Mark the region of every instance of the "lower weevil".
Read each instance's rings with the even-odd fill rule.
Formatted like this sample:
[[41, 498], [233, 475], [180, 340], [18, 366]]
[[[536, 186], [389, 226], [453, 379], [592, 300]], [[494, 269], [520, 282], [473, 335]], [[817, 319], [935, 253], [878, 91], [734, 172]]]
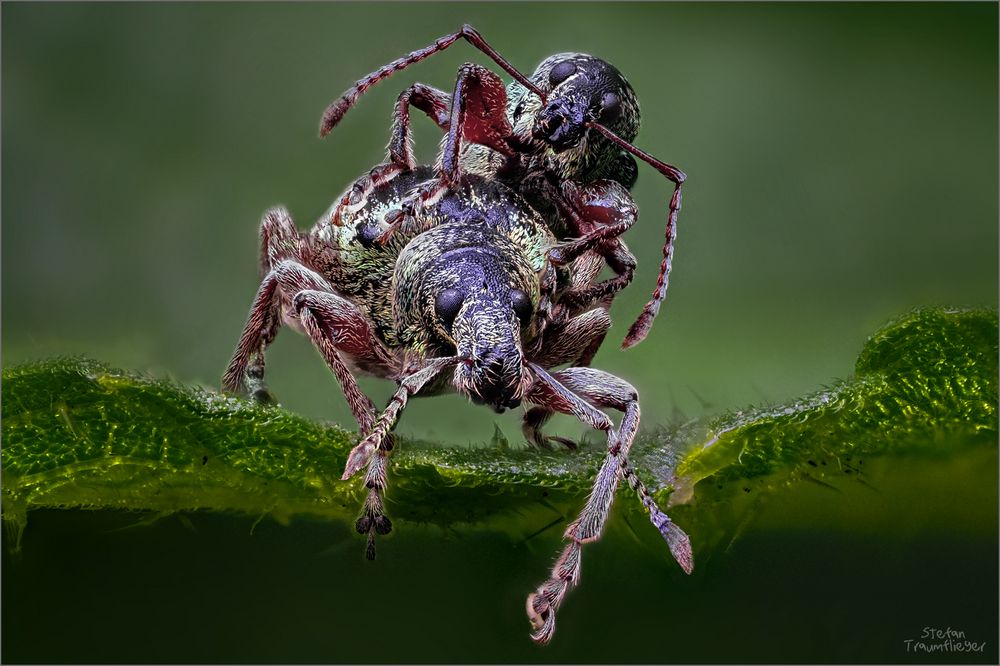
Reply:
[[[340, 382], [363, 438], [348, 456], [344, 480], [364, 469], [368, 494], [356, 528], [367, 537], [367, 557], [375, 558], [375, 536], [392, 530], [382, 502], [393, 443], [390, 432], [410, 397], [454, 390], [498, 411], [528, 403], [535, 406], [526, 416], [525, 429], [531, 442], [545, 444], [540, 425], [553, 412], [571, 414], [607, 435], [607, 454], [582, 513], [564, 532], [568, 543], [547, 580], [528, 599], [528, 613], [536, 642], [548, 642], [555, 628], [555, 613], [569, 588], [579, 580], [581, 545], [600, 538], [620, 479], [629, 481], [683, 569], [690, 571], [692, 559], [688, 537], [658, 508], [626, 459], [639, 424], [638, 396], [632, 385], [606, 372], [585, 367], [611, 325], [606, 308], [598, 301], [569, 308], [559, 303], [560, 294], [593, 277], [593, 271], [574, 272], [576, 261], [607, 235], [629, 224], [609, 224], [585, 238], [559, 244], [536, 212], [519, 195], [499, 181], [469, 175], [380, 243], [374, 242], [391, 223], [385, 219], [413, 189], [436, 177], [432, 167], [418, 167], [381, 184], [371, 175], [384, 172], [379, 166], [352, 186], [307, 234], [299, 232], [284, 209], [269, 210], [261, 225], [261, 262], [264, 275], [232, 360], [223, 378], [223, 388], [265, 398], [264, 353], [281, 324], [306, 333]], [[588, 205], [603, 209], [610, 222], [626, 222], [636, 214], [625, 189], [601, 187], [589, 192]], [[393, 380], [399, 386], [381, 415], [356, 383], [355, 371]], [[618, 428], [600, 408], [619, 409], [624, 415]]]

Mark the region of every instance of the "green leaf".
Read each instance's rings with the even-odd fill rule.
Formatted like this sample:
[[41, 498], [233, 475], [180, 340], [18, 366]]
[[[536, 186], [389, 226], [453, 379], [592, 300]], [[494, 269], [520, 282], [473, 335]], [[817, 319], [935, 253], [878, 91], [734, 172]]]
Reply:
[[[199, 509], [269, 515], [282, 522], [299, 515], [354, 521], [364, 493], [359, 480], [339, 481], [356, 433], [308, 421], [284, 410], [115, 369], [87, 360], [60, 358], [3, 371], [3, 516], [19, 535], [30, 509], [45, 507], [112, 508], [166, 513]], [[913, 312], [874, 333], [861, 352], [853, 378], [786, 405], [750, 409], [639, 435], [630, 459], [659, 502], [674, 505], [671, 515], [703, 542], [732, 531], [746, 514], [745, 495], [761, 496], [801, 480], [825, 484], [835, 468], [841, 475], [858, 456], [952, 455], [970, 447], [997, 447], [997, 314], [989, 310], [925, 310]], [[589, 490], [604, 453], [598, 447], [576, 452], [548, 452], [491, 445], [480, 448], [444, 448], [403, 440], [393, 458], [388, 505], [393, 518], [448, 526], [460, 523], [505, 523], [542, 505], [570, 514]]]

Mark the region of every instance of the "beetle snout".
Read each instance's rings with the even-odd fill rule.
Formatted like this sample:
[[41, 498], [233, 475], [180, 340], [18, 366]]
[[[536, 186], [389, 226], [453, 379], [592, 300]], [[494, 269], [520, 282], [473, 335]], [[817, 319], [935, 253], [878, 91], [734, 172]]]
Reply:
[[470, 383], [469, 396], [474, 403], [492, 407], [498, 413], [502, 413], [508, 408], [512, 409], [520, 406], [519, 388], [522, 380], [522, 360], [519, 354], [507, 355], [492, 351], [474, 356], [466, 365]]
[[555, 100], [547, 105], [539, 114], [533, 127], [532, 132], [534, 138], [548, 143], [557, 153], [578, 145], [586, 130], [585, 108], [581, 105], [566, 102], [562, 100]]

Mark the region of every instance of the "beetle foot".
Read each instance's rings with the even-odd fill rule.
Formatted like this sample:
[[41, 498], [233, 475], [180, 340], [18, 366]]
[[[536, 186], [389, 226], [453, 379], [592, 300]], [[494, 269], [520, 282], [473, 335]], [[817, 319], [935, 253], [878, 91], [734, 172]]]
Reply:
[[266, 387], [262, 386], [251, 392], [250, 397], [257, 403], [262, 405], [273, 406], [278, 404], [278, 402], [271, 392]]
[[388, 535], [392, 530], [392, 522], [385, 514], [380, 488], [370, 488], [361, 514], [355, 524], [355, 528], [358, 533], [367, 535], [365, 553], [368, 560], [376, 560], [376, 548], [375, 541], [376, 535]]
[[539, 644], [546, 644], [550, 641], [555, 629], [555, 612], [545, 597], [537, 593], [532, 593], [527, 599], [527, 612], [533, 630], [530, 635], [531, 639]]
[[550, 443], [556, 443], [565, 447], [569, 450], [578, 450], [578, 444], [573, 440], [557, 436], [542, 435], [537, 439], [528, 441], [529, 444], [540, 449], [552, 451], [554, 447]]
[[550, 578], [528, 597], [526, 606], [527, 614], [533, 630], [531, 637], [536, 643], [547, 644], [555, 631], [555, 613], [570, 587], [577, 584], [580, 578], [581, 548], [579, 542], [573, 541], [566, 547], [554, 566]]
[[264, 382], [264, 366], [262, 362], [251, 364], [245, 371], [243, 381], [240, 387], [241, 391], [257, 404], [266, 405], [276, 405], [277, 401]]

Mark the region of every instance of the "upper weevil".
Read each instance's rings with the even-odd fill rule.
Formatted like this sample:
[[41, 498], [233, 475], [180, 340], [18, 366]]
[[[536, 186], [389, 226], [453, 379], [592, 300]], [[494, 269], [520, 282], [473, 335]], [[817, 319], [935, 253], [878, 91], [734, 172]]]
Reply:
[[[418, 82], [401, 93], [397, 101], [387, 158], [393, 169], [385, 177], [413, 168], [415, 161], [410, 143], [410, 105], [420, 109], [448, 134], [438, 165], [440, 182], [431, 184], [401, 206], [406, 214], [430, 201], [455, 182], [459, 160], [465, 172], [497, 178], [518, 190], [543, 216], [560, 238], [580, 236], [603, 222], [581, 208], [577, 185], [611, 179], [630, 189], [637, 178], [636, 156], [648, 163], [676, 185], [669, 203], [662, 262], [653, 295], [623, 340], [624, 349], [638, 343], [648, 334], [667, 289], [684, 173], [631, 145], [639, 129], [639, 105], [631, 85], [614, 66], [596, 57], [580, 53], [561, 53], [545, 59], [528, 79], [485, 41], [475, 29], [466, 24], [457, 32], [442, 37], [429, 46], [402, 57], [365, 76], [326, 108], [319, 133], [325, 137], [367, 89], [377, 82], [464, 39], [487, 55], [515, 79], [505, 91], [498, 77], [479, 65], [465, 64], [460, 68], [453, 95]], [[608, 297], [631, 282], [636, 263], [619, 237], [595, 247], [616, 273], [616, 279], [601, 286]], [[460, 153], [458, 137], [466, 141]]]
[[[224, 389], [268, 396], [263, 381], [265, 351], [282, 323], [307, 334], [339, 381], [363, 437], [347, 458], [344, 480], [364, 469], [369, 491], [356, 529], [368, 537], [368, 557], [375, 558], [374, 536], [391, 531], [382, 500], [392, 442], [390, 432], [411, 396], [453, 390], [500, 411], [527, 403], [537, 406], [526, 414], [525, 430], [530, 442], [545, 443], [540, 427], [550, 412], [571, 414], [607, 435], [607, 453], [583, 512], [566, 530], [567, 545], [547, 581], [528, 598], [534, 640], [547, 643], [555, 627], [555, 613], [569, 588], [579, 580], [581, 545], [600, 538], [620, 479], [627, 479], [683, 569], [690, 571], [692, 560], [689, 538], [660, 510], [629, 465], [627, 457], [640, 421], [637, 391], [622, 379], [586, 366], [611, 325], [605, 305], [596, 301], [569, 308], [559, 303], [560, 292], [585, 289], [593, 279], [592, 270], [577, 271], [575, 260], [606, 239], [608, 231], [629, 226], [636, 212], [622, 186], [590, 188], [586, 201], [591, 208], [601, 210], [610, 223], [582, 239], [559, 243], [536, 211], [519, 195], [498, 180], [466, 175], [378, 244], [373, 241], [387, 230], [386, 213], [397, 208], [410, 191], [436, 179], [432, 167], [418, 167], [382, 183], [377, 177], [391, 165], [381, 165], [352, 185], [308, 233], [299, 232], [284, 209], [268, 211], [261, 225], [261, 266], [264, 276], [233, 357], [223, 379]], [[356, 371], [396, 381], [397, 390], [381, 415], [357, 385]], [[601, 408], [623, 411], [618, 428]], [[566, 364], [572, 367], [550, 372], [550, 368]]]

